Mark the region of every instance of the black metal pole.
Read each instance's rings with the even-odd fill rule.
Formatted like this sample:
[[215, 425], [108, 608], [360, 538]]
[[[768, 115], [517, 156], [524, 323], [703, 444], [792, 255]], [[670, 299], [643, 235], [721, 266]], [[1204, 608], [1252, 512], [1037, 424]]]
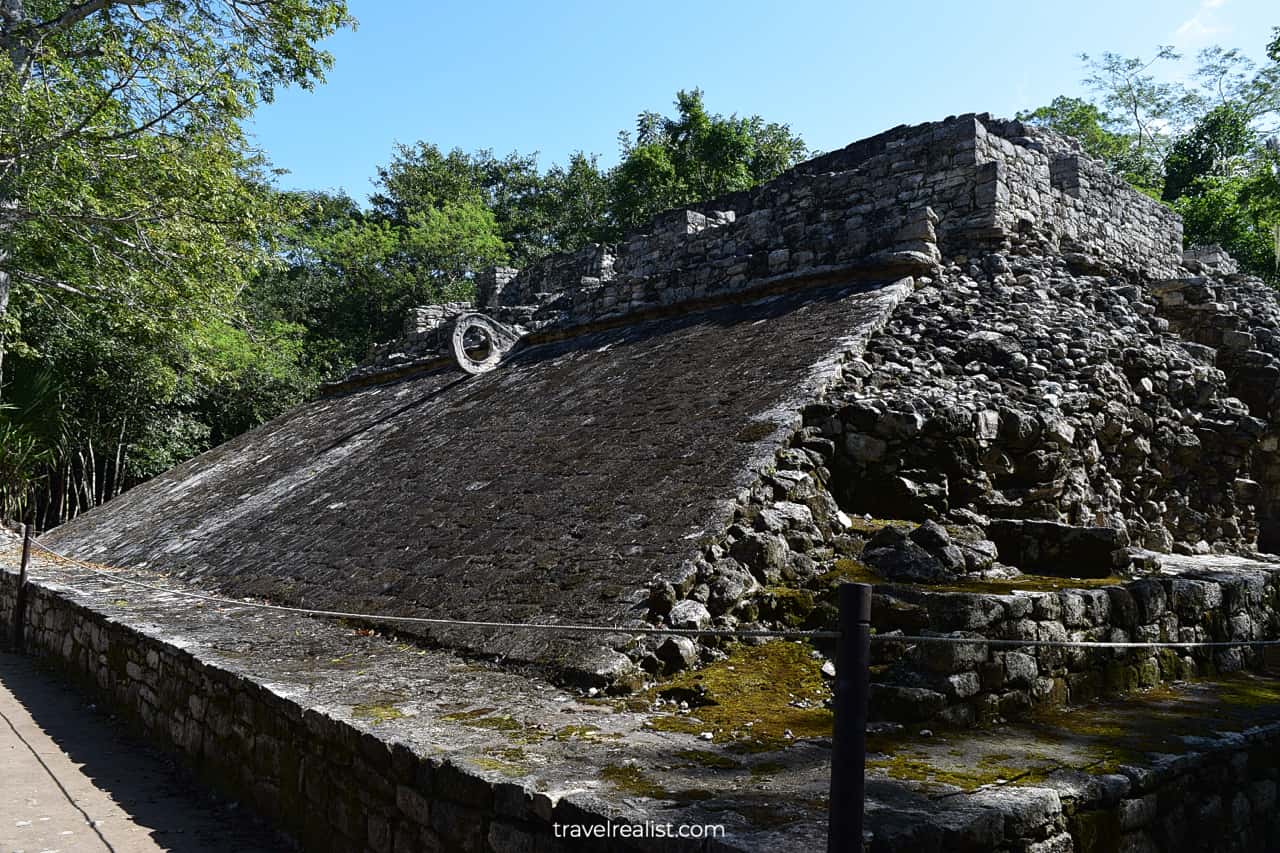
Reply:
[[28, 566], [30, 558], [31, 544], [33, 526], [28, 523], [23, 525], [23, 544], [18, 585], [15, 598], [15, 611], [13, 619], [13, 645], [16, 652], [22, 652], [24, 645], [24, 630]]
[[839, 587], [839, 636], [836, 653], [835, 710], [830, 796], [828, 853], [861, 853], [863, 846], [865, 779], [866, 726], [869, 690], [871, 585], [846, 583]]

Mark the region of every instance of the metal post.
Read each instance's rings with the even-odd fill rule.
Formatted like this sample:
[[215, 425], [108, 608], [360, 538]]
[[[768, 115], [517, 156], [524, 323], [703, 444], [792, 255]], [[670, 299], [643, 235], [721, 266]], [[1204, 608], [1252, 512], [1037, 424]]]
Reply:
[[33, 526], [29, 523], [23, 525], [23, 546], [18, 584], [15, 600], [15, 611], [13, 619], [13, 642], [14, 650], [19, 653], [23, 651], [28, 567], [30, 556]]
[[869, 684], [870, 645], [871, 585], [846, 583], [839, 587], [839, 634], [836, 657], [835, 708], [829, 815], [828, 853], [859, 853], [863, 850], [866, 732]]

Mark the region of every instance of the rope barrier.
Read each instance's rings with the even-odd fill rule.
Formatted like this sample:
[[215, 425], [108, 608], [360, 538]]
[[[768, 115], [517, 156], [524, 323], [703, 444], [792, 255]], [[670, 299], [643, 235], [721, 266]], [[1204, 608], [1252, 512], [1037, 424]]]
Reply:
[[870, 637], [872, 642], [887, 642], [964, 645], [985, 645], [995, 647], [1083, 648], [1111, 649], [1166, 648], [1209, 648], [1273, 646], [1280, 645], [1280, 640], [1198, 641], [1179, 642], [1143, 641], [1070, 641], [1024, 640], [935, 636], [910, 636], [875, 634]]
[[[106, 571], [94, 564], [68, 556], [33, 540], [35, 547], [58, 560], [64, 561], [116, 582], [157, 592], [230, 606], [329, 618], [340, 618], [371, 622], [390, 622], [461, 628], [525, 630], [567, 634], [619, 634], [703, 637], [793, 639], [838, 639], [841, 632], [823, 630], [715, 629], [666, 628], [643, 626], [607, 626], [566, 623], [527, 623], [406, 616], [325, 610], [238, 600], [151, 584], [120, 575], [121, 569]], [[954, 645], [982, 645], [999, 648], [1015, 648], [1174, 649], [1263, 647], [1280, 646], [1280, 640], [1194, 641], [1067, 641], [872, 634], [869, 640], [882, 643]]]
[[116, 571], [104, 571], [87, 562], [68, 556], [33, 540], [33, 545], [53, 557], [81, 567], [93, 574], [129, 585], [168, 594], [232, 606], [331, 618], [341, 618], [372, 622], [394, 622], [448, 627], [525, 630], [580, 634], [624, 634], [670, 636], [707, 636], [745, 638], [810, 639], [836, 639], [840, 634], [835, 631], [808, 631], [669, 628], [545, 623], [521, 623], [474, 620], [461, 620], [324, 610], [237, 600], [184, 590], [173, 589], [121, 576]]

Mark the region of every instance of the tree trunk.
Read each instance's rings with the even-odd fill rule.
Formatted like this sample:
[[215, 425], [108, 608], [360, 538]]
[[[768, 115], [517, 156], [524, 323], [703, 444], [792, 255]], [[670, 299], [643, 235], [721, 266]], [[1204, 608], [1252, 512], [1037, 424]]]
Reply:
[[117, 496], [121, 493], [125, 474], [126, 457], [125, 452], [125, 439], [127, 419], [122, 417], [117, 443], [111, 497]]
[[[9, 256], [8, 251], [0, 244], [0, 403], [4, 398], [4, 357], [7, 344], [4, 328], [4, 321], [7, 315], [7, 311], [10, 295], [11, 282], [10, 273], [4, 268]], [[4, 239], [2, 230], [0, 230], [0, 242]]]

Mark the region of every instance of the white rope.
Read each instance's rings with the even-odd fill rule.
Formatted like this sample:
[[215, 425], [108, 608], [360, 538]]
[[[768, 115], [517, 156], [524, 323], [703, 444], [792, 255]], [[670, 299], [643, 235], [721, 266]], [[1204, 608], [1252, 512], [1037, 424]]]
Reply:
[[1081, 648], [1120, 649], [1159, 648], [1217, 648], [1251, 646], [1280, 646], [1280, 640], [1254, 640], [1187, 642], [1138, 642], [1022, 640], [932, 636], [871, 635], [871, 641], [888, 642], [947, 644], [960, 645], [982, 645], [1004, 647]]
[[840, 634], [834, 631], [798, 631], [662, 628], [543, 623], [520, 623], [372, 614], [314, 609], [236, 600], [200, 593], [163, 587], [100, 570], [85, 562], [68, 556], [33, 540], [32, 544], [48, 554], [81, 567], [91, 573], [122, 583], [158, 592], [238, 607], [243, 607], [304, 615], [378, 622], [398, 622], [449, 627], [526, 630], [568, 633], [742, 637], [797, 639], [835, 639]]
[[[658, 628], [545, 623], [521, 623], [373, 614], [313, 609], [230, 599], [201, 593], [162, 587], [101, 570], [32, 540], [32, 544], [50, 555], [81, 567], [91, 573], [125, 584], [158, 592], [231, 606], [332, 618], [341, 618], [372, 622], [396, 622], [449, 627], [543, 631], [556, 633], [706, 636], [737, 638], [838, 639], [841, 632], [817, 630], [811, 631]], [[911, 636], [875, 634], [869, 638], [874, 642], [968, 645], [984, 645], [990, 647], [1024, 648], [1157, 649], [1231, 648], [1280, 646], [1280, 640], [1204, 641], [1200, 642], [1072, 641], [999, 639], [938, 636]]]

